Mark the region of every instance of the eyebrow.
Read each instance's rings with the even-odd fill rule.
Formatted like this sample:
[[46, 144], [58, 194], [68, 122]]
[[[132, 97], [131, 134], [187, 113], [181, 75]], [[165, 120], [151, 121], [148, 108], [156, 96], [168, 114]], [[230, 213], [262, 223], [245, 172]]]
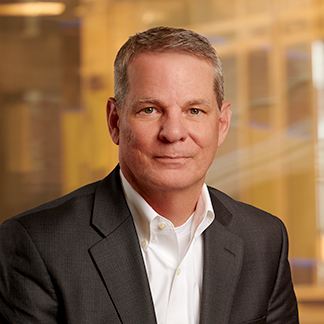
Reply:
[[201, 99], [193, 99], [189, 101], [188, 100], [188, 105], [195, 105], [202, 106], [200, 105], [208, 106], [212, 106], [212, 104], [209, 100]]
[[[154, 98], [142, 98], [144, 99], [139, 99], [133, 102], [132, 106], [135, 107], [141, 104], [151, 104], [163, 106], [165, 105], [159, 100]], [[192, 99], [188, 101], [187, 101], [185, 105], [186, 106], [198, 105], [199, 106], [212, 106], [212, 104], [209, 100], [201, 99]]]
[[132, 102], [131, 107], [134, 109], [138, 107], [143, 104], [162, 105], [162, 103], [158, 100], [153, 98], [144, 98], [142, 99], [138, 99]]
[[146, 98], [142, 99], [139, 99], [135, 101], [135, 104], [147, 103], [158, 104], [160, 103], [160, 101], [156, 99], [152, 98]]

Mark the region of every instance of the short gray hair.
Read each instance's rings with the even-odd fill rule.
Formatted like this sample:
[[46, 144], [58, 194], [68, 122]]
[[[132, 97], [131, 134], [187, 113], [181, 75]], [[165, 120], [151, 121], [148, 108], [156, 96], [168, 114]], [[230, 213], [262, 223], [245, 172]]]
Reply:
[[128, 66], [132, 59], [137, 55], [143, 53], [171, 53], [189, 54], [207, 60], [211, 65], [214, 71], [214, 90], [218, 107], [220, 109], [224, 99], [224, 86], [223, 73], [221, 61], [216, 51], [206, 37], [192, 31], [180, 28], [160, 27], [155, 27], [130, 37], [124, 45], [122, 46], [117, 54], [114, 64], [114, 79], [115, 85], [114, 87], [115, 99], [119, 108], [123, 107], [128, 90], [129, 85], [127, 72]]

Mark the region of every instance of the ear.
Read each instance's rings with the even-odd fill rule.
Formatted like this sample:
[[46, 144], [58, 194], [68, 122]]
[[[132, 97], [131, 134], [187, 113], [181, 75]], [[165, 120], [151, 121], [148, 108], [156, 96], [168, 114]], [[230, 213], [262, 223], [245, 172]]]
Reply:
[[110, 135], [113, 141], [116, 145], [119, 145], [119, 112], [117, 104], [115, 99], [113, 98], [109, 98], [107, 104], [106, 111], [107, 123]]
[[220, 147], [224, 141], [227, 135], [229, 129], [232, 112], [231, 109], [231, 105], [229, 101], [227, 101], [222, 104], [221, 109], [219, 115], [219, 130], [218, 143], [218, 147]]

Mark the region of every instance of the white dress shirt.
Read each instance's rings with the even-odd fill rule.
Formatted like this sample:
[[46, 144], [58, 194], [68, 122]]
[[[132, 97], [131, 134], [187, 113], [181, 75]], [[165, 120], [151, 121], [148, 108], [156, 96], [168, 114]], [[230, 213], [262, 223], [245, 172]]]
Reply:
[[133, 217], [142, 251], [150, 286], [158, 324], [199, 324], [203, 268], [203, 241], [202, 232], [214, 221], [214, 213], [207, 187], [204, 183], [195, 211], [185, 224], [175, 228], [172, 222], [155, 212], [151, 206], [144, 200], [142, 196], [133, 189], [121, 172], [122, 183], [127, 202]]

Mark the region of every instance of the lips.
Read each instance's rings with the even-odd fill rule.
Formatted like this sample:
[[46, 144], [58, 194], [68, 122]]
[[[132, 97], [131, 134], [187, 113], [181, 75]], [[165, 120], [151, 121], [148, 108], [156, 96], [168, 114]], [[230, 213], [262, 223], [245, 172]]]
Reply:
[[161, 163], [171, 165], [173, 164], [176, 165], [182, 164], [189, 160], [191, 158], [188, 156], [184, 156], [180, 155], [182, 156], [159, 156], [155, 157], [155, 160]]
[[185, 159], [190, 157], [188, 156], [158, 156], [155, 158], [162, 159]]

